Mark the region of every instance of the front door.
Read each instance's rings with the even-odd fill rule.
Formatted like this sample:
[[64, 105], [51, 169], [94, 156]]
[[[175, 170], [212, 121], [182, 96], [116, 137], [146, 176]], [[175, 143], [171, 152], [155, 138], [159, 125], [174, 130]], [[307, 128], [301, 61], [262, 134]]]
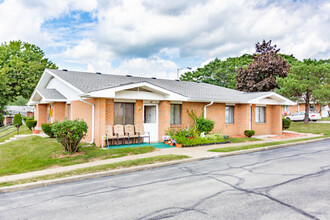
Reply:
[[158, 142], [158, 105], [156, 104], [144, 104], [143, 111], [144, 119], [143, 117], [145, 133], [146, 132], [149, 132], [150, 134], [150, 141], [153, 142]]

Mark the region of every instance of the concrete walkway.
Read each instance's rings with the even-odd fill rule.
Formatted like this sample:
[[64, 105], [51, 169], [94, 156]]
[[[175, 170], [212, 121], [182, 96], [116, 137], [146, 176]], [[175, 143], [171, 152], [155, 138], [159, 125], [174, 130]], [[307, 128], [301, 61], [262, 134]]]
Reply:
[[[115, 163], [130, 160], [140, 159], [149, 157], [172, 154], [177, 155], [184, 155], [188, 156], [192, 158], [203, 158], [211, 156], [221, 155], [224, 153], [208, 152], [208, 150], [217, 148], [226, 147], [232, 147], [248, 145], [253, 144], [258, 144], [277, 141], [285, 141], [283, 140], [276, 140], [272, 139], [267, 136], [256, 136], [256, 138], [264, 139], [263, 141], [251, 142], [237, 143], [216, 145], [202, 146], [198, 147], [180, 148], [176, 148], [158, 149], [153, 152], [143, 154], [126, 156], [124, 157], [101, 160], [79, 164], [61, 167], [53, 168], [25, 173], [0, 177], [0, 182], [14, 181], [17, 180], [36, 177], [53, 174], [65, 172], [83, 168], [91, 167], [101, 165]], [[284, 140], [292, 140], [316, 137], [322, 136], [323, 135], [308, 134], [304, 133], [302, 137], [286, 139]]]

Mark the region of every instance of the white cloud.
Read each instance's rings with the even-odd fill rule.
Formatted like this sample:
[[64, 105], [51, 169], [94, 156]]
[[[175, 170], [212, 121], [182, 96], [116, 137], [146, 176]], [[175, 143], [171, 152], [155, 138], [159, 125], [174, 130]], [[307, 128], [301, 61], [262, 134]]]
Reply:
[[[282, 53], [292, 54], [300, 59], [307, 58], [330, 58], [330, 3], [326, 1], [281, 1], [259, 0], [254, 1], [244, 0], [231, 1], [223, 0], [172, 0], [164, 1], [142, 0], [109, 1], [103, 0], [51, 0], [5, 0], [0, 6], [0, 42], [21, 39], [38, 45], [43, 48], [55, 50], [50, 56], [57, 62], [69, 69], [74, 68], [79, 64], [84, 70], [107, 72], [115, 72], [119, 74], [146, 75], [175, 78], [177, 68], [184, 66], [198, 66], [205, 59], [207, 63], [217, 57], [223, 59], [229, 57], [253, 52], [255, 43], [259, 41], [272, 39], [274, 43], [278, 45]], [[72, 16], [79, 22], [70, 26], [50, 26], [50, 28], [42, 28], [43, 23], [71, 13], [74, 11], [90, 12], [92, 17], [97, 20], [90, 23], [79, 23], [80, 14]]]

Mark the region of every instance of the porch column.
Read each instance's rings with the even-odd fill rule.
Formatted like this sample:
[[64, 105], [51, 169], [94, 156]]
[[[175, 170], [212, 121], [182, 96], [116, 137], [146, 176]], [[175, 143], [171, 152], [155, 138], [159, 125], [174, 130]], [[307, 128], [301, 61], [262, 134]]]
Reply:
[[277, 135], [281, 135], [282, 133], [282, 110], [283, 110], [280, 105], [270, 105], [266, 106], [271, 108], [272, 115], [271, 118], [271, 134]]
[[170, 101], [160, 101], [159, 104], [159, 122], [158, 141], [163, 141], [162, 136], [166, 135], [165, 134], [165, 131], [169, 129], [170, 127]]
[[107, 121], [106, 118], [107, 114], [106, 109], [107, 111], [106, 104], [106, 99], [104, 98], [99, 98], [95, 99], [95, 140], [94, 140], [96, 145], [98, 146], [102, 146], [102, 138], [105, 134], [105, 129]]
[[65, 115], [65, 107], [66, 103], [62, 102], [55, 102], [57, 103], [53, 103], [53, 122], [58, 121], [64, 121]]
[[[238, 112], [237, 117], [237, 126], [238, 124], [237, 131], [237, 135], [244, 136], [244, 131], [248, 129], [249, 129], [250, 112], [250, 108], [249, 104], [237, 104], [236, 106], [235, 104], [235, 109], [237, 105], [237, 109]], [[251, 122], [253, 125], [253, 113], [252, 115]], [[253, 127], [252, 128], [253, 130]]]
[[47, 123], [47, 104], [37, 104], [35, 108], [35, 120], [37, 120], [37, 124], [36, 128], [39, 130], [41, 130], [41, 124], [46, 123]]
[[135, 125], [142, 124], [143, 124], [143, 100], [136, 100], [135, 106], [135, 110], [134, 121]]

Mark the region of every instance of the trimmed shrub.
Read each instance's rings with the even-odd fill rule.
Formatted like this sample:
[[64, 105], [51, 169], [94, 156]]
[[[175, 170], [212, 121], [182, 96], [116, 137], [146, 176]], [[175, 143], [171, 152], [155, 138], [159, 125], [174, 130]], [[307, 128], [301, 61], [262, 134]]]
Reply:
[[44, 133], [46, 134], [51, 138], [55, 138], [54, 132], [52, 130], [52, 124], [46, 123], [44, 124], [42, 124], [41, 127]]
[[197, 118], [196, 123], [197, 125], [197, 129], [200, 133], [205, 132], [207, 134], [213, 130], [215, 122], [211, 120], [206, 118], [206, 119], [202, 117], [198, 117], [200, 118]]
[[33, 117], [29, 117], [25, 116], [24, 118], [23, 116], [23, 121], [26, 122], [28, 120], [34, 120], [34, 118]]
[[202, 115], [198, 117], [196, 113], [192, 110], [190, 113], [188, 109], [187, 112], [191, 119], [195, 122], [194, 126], [196, 126], [196, 130], [200, 133], [205, 132], [207, 134], [213, 130], [215, 122], [209, 119], [205, 118], [204, 117], [202, 113]]
[[244, 133], [245, 136], [250, 138], [251, 137], [255, 134], [255, 131], [253, 130], [245, 130]]
[[22, 119], [21, 114], [15, 114], [13, 121], [13, 124], [17, 127], [23, 126], [22, 125]]
[[291, 122], [291, 120], [283, 118], [282, 121], [282, 126], [283, 130], [290, 128]]
[[35, 126], [36, 128], [37, 122], [38, 121], [32, 120], [28, 120], [26, 121], [26, 125], [30, 130], [34, 130]]
[[65, 150], [71, 153], [78, 152], [78, 146], [81, 139], [85, 137], [87, 133], [88, 128], [87, 123], [81, 120], [65, 120], [61, 122], [56, 122], [52, 124], [51, 129], [58, 142], [63, 146]]

